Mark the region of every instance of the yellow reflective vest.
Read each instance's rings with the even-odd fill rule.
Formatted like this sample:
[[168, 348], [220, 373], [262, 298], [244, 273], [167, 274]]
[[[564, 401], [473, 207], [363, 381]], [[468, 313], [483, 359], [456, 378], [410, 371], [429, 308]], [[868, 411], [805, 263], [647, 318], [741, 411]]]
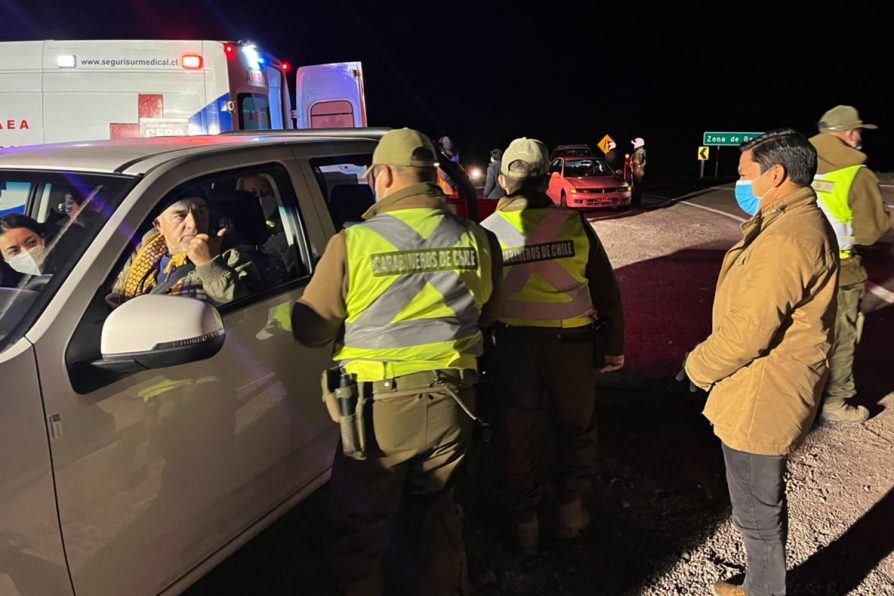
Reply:
[[349, 286], [346, 301], [347, 316], [343, 344], [333, 357], [349, 372], [356, 374], [359, 381], [375, 381], [423, 371], [449, 368], [476, 369], [476, 358], [482, 352], [482, 337], [478, 325], [482, 308], [492, 293], [492, 259], [486, 234], [479, 226], [440, 209], [415, 208], [386, 212], [345, 230]]
[[853, 254], [854, 239], [853, 220], [853, 213], [849, 204], [849, 198], [850, 190], [859, 171], [865, 165], [855, 165], [816, 176], [812, 185], [817, 194], [819, 205], [829, 221], [837, 237], [841, 259], [850, 258]]
[[497, 318], [506, 325], [573, 328], [592, 324], [594, 309], [591, 299], [586, 272], [589, 253], [589, 244], [580, 215], [572, 211], [556, 207], [543, 207], [509, 211], [497, 211], [482, 222], [482, 226], [493, 232], [499, 240], [503, 254], [503, 277]]

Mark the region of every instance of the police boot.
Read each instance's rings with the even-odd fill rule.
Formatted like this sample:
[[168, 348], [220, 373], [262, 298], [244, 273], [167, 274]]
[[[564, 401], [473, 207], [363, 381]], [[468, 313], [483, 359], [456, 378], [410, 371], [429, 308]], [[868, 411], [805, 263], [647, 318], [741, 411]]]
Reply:
[[830, 424], [842, 423], [847, 424], [859, 424], [866, 421], [869, 416], [869, 412], [867, 408], [863, 406], [855, 406], [847, 404], [844, 400], [835, 400], [837, 401], [825, 402], [820, 413], [820, 422]]
[[561, 538], [568, 539], [576, 538], [581, 532], [589, 526], [591, 520], [589, 512], [583, 504], [583, 500], [579, 497], [569, 502], [559, 505], [557, 510], [558, 530], [558, 534]]
[[718, 581], [713, 584], [712, 591], [715, 596], [747, 596], [746, 592], [741, 587], [725, 581]]
[[539, 534], [539, 522], [536, 513], [530, 520], [524, 521], [516, 519], [511, 522], [511, 531], [514, 542], [521, 553], [526, 556], [535, 556], [538, 554]]

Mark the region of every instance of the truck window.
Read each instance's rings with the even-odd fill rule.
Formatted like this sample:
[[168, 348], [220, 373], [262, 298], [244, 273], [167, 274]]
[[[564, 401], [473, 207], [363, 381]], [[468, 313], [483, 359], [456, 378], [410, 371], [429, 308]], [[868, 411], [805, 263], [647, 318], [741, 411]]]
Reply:
[[0, 216], [9, 213], [23, 213], [33, 185], [29, 182], [10, 181], [5, 183], [0, 183]]
[[17, 172], [12, 170], [0, 172], [0, 188], [22, 190], [27, 188], [48, 199], [44, 208], [37, 210], [28, 206], [30, 215], [23, 215], [24, 209], [0, 216], [0, 253], [0, 352], [24, 335], [60, 286], [133, 183], [133, 179], [121, 176], [87, 174], [80, 172]]
[[362, 221], [362, 215], [375, 201], [373, 191], [363, 173], [371, 162], [371, 155], [312, 160], [311, 165], [322, 194], [328, 208], [336, 231]]

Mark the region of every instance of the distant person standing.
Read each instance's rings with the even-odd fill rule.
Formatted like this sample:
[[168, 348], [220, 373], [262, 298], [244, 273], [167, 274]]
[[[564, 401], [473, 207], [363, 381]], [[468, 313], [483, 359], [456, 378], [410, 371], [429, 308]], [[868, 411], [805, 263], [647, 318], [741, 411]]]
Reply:
[[890, 216], [885, 208], [877, 177], [865, 164], [867, 157], [862, 151], [862, 130], [878, 128], [872, 124], [863, 123], [856, 108], [840, 105], [824, 113], [818, 125], [819, 134], [809, 139], [818, 152], [818, 171], [813, 185], [818, 195], [818, 202], [836, 233], [840, 253], [841, 269], [837, 299], [838, 307], [835, 325], [835, 337], [830, 355], [830, 372], [820, 413], [821, 421], [829, 423], [861, 423], [870, 416], [867, 408], [846, 403], [857, 394], [852, 368], [863, 325], [861, 306], [867, 274], [856, 251], [856, 245], [868, 246], [877, 242], [890, 229]]
[[[459, 153], [451, 139], [445, 135], [440, 138], [437, 143], [438, 152], [449, 160], [459, 165], [460, 161]], [[447, 196], [454, 196], [458, 194], [456, 182], [441, 168], [438, 168], [438, 184]]]
[[632, 204], [637, 207], [641, 204], [646, 162], [646, 155], [645, 142], [643, 138], [637, 137], [630, 141], [633, 146], [634, 151], [630, 158], [630, 162], [632, 183]]
[[484, 191], [485, 198], [494, 199], [499, 199], [505, 196], [505, 191], [499, 183], [499, 178], [502, 159], [502, 149], [495, 148], [490, 151], [490, 162], [488, 166]]

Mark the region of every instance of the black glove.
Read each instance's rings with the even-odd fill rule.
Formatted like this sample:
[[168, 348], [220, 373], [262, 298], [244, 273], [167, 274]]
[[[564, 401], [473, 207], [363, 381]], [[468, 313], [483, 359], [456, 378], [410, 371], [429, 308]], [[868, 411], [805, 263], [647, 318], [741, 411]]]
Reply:
[[675, 381], [682, 382], [689, 381], [689, 391], [694, 394], [700, 390], [695, 384], [690, 381], [687, 374], [685, 370], [685, 365], [688, 358], [689, 352], [684, 355], [683, 368], [679, 371], [675, 377]]

